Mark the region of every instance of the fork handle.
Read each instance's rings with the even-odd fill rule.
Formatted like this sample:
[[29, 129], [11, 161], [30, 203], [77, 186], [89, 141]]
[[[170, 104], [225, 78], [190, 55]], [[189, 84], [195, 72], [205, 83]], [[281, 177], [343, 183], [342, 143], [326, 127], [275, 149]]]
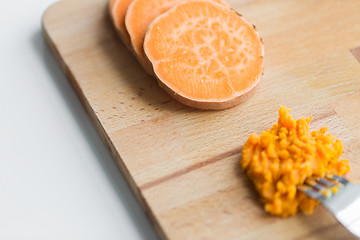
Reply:
[[356, 184], [349, 183], [344, 187], [340, 189], [339, 188], [339, 192], [330, 198], [323, 201], [323, 205], [327, 207], [333, 214], [341, 224], [345, 227], [354, 235], [360, 239], [360, 186]]

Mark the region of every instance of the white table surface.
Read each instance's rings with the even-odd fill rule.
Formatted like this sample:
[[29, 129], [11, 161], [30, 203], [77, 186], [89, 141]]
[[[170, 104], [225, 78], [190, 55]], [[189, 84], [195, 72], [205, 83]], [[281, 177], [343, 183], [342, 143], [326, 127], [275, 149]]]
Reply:
[[44, 42], [41, 32], [41, 19], [43, 11], [56, 0], [26, 0], [10, 1], [0, 0], [0, 152], [0, 240], [25, 239], [84, 239], [88, 240], [95, 239], [157, 239], [154, 231], [98, 134], [74, 92]]

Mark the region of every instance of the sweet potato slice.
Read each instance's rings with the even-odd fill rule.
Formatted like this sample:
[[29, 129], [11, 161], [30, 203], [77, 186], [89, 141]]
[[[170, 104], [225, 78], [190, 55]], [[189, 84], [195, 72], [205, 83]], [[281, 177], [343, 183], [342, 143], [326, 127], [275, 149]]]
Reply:
[[111, 16], [112, 14], [112, 9], [114, 4], [116, 0], [110, 0], [109, 3], [109, 10]]
[[117, 32], [120, 37], [123, 41], [126, 46], [130, 49], [131, 41], [130, 43], [130, 38], [125, 26], [125, 17], [128, 7], [133, 0], [110, 0], [109, 3], [109, 9], [111, 18]]
[[179, 4], [155, 19], [148, 28], [144, 42], [144, 48], [147, 58], [152, 64], [160, 85], [178, 101], [189, 106], [202, 109], [224, 109], [240, 103], [242, 95], [253, 89], [262, 77], [264, 49], [260, 36], [251, 23], [243, 17], [230, 9], [210, 1], [198, 0], [190, 0]]
[[[151, 64], [146, 61], [145, 54], [143, 49], [143, 45], [144, 39], [147, 29], [150, 24], [155, 18], [168, 10], [172, 7], [177, 4], [184, 0], [133, 0], [128, 9], [126, 14], [125, 23], [128, 34], [129, 33], [133, 49], [141, 64], [148, 72], [152, 72]], [[224, 0], [212, 0], [225, 6], [229, 7], [228, 3]]]

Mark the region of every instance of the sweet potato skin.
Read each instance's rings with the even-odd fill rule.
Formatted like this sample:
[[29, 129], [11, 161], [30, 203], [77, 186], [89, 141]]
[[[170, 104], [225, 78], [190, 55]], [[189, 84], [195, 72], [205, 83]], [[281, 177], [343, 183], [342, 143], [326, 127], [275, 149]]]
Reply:
[[[123, 42], [128, 49], [131, 50], [131, 45], [130, 36], [126, 29], [124, 21], [125, 21], [125, 15], [123, 16], [118, 16], [116, 11], [120, 10], [116, 8], [121, 8], [121, 7], [125, 8], [127, 9], [132, 0], [110, 0], [109, 3], [109, 14], [114, 27], [116, 32], [119, 37]], [[121, 4], [124, 4], [124, 6], [121, 6]], [[122, 19], [117, 19], [120, 17]], [[121, 10], [122, 11], [126, 9]]]
[[166, 85], [158, 78], [157, 79], [158, 83], [161, 88], [163, 89], [169, 94], [177, 101], [187, 106], [198, 109], [205, 110], [223, 110], [228, 109], [234, 107], [242, 102], [246, 101], [252, 94], [252, 90], [244, 94], [230, 100], [221, 102], [209, 101], [202, 101], [204, 102], [195, 101], [178, 94]]
[[[108, 9], [110, 14], [111, 20], [115, 29], [116, 33], [125, 45], [134, 55], [137, 59], [140, 64], [147, 73], [153, 76], [154, 76], [154, 73], [151, 66], [146, 62], [145, 62], [141, 59], [139, 57], [135, 52], [132, 46], [130, 36], [125, 26], [125, 17], [124, 15], [124, 19], [118, 19], [118, 18], [122, 16], [117, 16], [116, 11], [118, 10], [115, 8], [121, 7], [119, 4], [125, 4], [122, 7], [126, 7], [127, 9], [133, 0], [110, 0], [109, 3], [109, 9]], [[118, 23], [121, 20], [121, 24]]]

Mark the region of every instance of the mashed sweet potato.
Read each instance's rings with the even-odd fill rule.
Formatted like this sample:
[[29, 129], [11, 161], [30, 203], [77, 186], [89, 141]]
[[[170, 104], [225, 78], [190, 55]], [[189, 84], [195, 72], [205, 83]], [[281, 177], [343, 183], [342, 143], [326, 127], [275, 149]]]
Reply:
[[324, 127], [316, 131], [309, 131], [309, 125], [311, 118], [301, 118], [296, 120], [289, 114], [290, 110], [282, 106], [279, 110], [279, 116], [278, 123], [274, 124], [272, 128], [260, 134], [251, 134], [243, 148], [241, 164], [243, 169], [252, 181], [261, 198], [266, 211], [271, 214], [283, 217], [294, 215], [300, 210], [306, 213], [312, 213], [314, 208], [319, 202], [310, 198], [300, 191], [298, 191], [298, 186], [304, 184], [305, 180], [310, 177], [322, 177], [328, 174], [332, 174], [343, 175], [350, 170], [349, 164], [347, 160], [338, 160], [342, 153], [342, 143], [330, 134], [326, 134], [327, 128]]

